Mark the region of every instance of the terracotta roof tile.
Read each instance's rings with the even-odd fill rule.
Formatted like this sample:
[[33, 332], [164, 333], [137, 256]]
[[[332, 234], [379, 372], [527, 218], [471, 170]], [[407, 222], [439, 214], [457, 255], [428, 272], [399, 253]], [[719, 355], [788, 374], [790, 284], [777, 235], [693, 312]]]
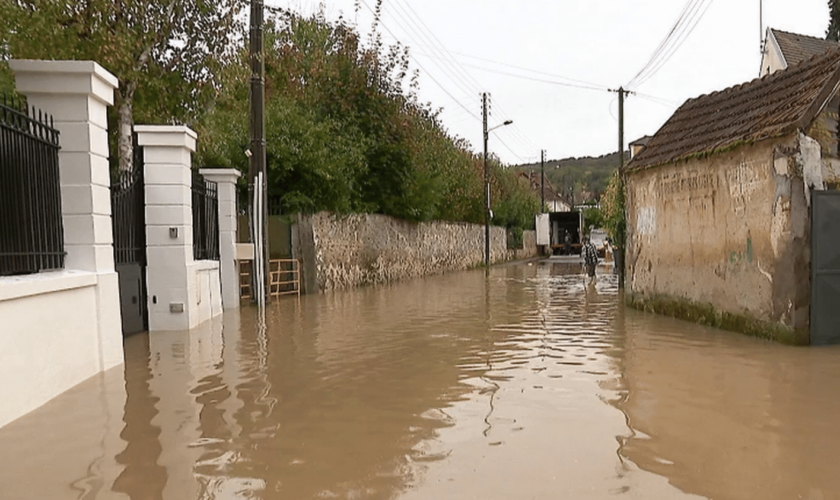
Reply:
[[811, 36], [796, 34], [774, 29], [771, 29], [772, 33], [779, 45], [788, 67], [795, 65], [816, 55], [822, 54], [831, 49], [838, 47], [838, 43]]
[[840, 47], [782, 71], [736, 86], [686, 101], [657, 132], [643, 150], [628, 163], [626, 170], [636, 170], [655, 166], [733, 146], [743, 142], [752, 142], [778, 136], [809, 125], [836, 90], [840, 77]]

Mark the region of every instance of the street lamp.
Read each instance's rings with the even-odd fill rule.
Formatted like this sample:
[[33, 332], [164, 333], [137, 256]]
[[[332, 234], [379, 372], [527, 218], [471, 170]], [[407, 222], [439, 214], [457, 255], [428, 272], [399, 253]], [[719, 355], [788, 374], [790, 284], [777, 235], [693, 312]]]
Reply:
[[499, 125], [488, 129], [487, 124], [486, 99], [485, 102], [483, 126], [484, 124], [484, 132], [483, 136], [484, 142], [484, 170], [485, 192], [485, 266], [489, 269], [490, 259], [490, 209], [491, 205], [490, 200], [490, 183], [488, 165], [488, 140], [489, 132], [504, 126], [512, 124], [513, 120], [508, 120]]

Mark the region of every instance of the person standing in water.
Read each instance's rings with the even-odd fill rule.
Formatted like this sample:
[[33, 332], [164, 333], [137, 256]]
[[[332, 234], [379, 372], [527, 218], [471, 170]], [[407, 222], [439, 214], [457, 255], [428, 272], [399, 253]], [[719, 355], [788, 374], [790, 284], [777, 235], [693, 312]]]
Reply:
[[590, 240], [589, 236], [584, 236], [582, 251], [581, 252], [584, 258], [585, 270], [590, 282], [594, 282], [596, 275], [595, 271], [599, 260], [597, 250]]

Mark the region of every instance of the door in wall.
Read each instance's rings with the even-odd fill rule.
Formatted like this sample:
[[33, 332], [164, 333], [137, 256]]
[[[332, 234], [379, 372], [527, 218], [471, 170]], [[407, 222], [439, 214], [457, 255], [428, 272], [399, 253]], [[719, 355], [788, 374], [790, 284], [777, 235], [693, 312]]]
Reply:
[[145, 221], [144, 166], [142, 148], [137, 145], [135, 140], [133, 165], [131, 172], [121, 172], [111, 187], [111, 196], [115, 267], [119, 277], [120, 302], [123, 334], [128, 335], [144, 331], [148, 329], [148, 310], [146, 286], [146, 254]]
[[812, 235], [810, 339], [811, 345], [819, 345], [840, 344], [840, 270], [840, 191], [812, 191]]

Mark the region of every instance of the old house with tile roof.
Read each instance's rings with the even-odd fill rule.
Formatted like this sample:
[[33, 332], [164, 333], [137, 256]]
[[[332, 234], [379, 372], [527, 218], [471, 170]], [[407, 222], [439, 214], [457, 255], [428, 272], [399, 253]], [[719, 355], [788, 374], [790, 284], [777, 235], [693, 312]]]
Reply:
[[[518, 174], [523, 181], [527, 183], [531, 190], [535, 192], [538, 196], [542, 196], [545, 201], [547, 212], [566, 212], [571, 210], [571, 204], [562, 197], [557, 191], [546, 176], [543, 183], [540, 172], [520, 171]], [[541, 193], [541, 188], [544, 191]]]
[[840, 44], [821, 38], [787, 32], [767, 27], [760, 69], [760, 77], [795, 65], [816, 55], [822, 54], [833, 48], [837, 48]]
[[628, 238], [626, 252], [627, 290], [630, 301], [647, 308], [794, 343], [822, 343], [827, 337], [813, 329], [811, 303], [830, 303], [827, 322], [834, 322], [826, 341], [840, 341], [840, 306], [840, 243], [829, 263], [837, 267], [838, 278], [812, 298], [812, 265], [812, 243], [825, 235], [840, 234], [840, 198], [832, 197], [837, 208], [833, 223], [830, 209], [825, 223], [837, 224], [836, 232], [812, 229], [812, 212], [817, 213], [817, 193], [838, 185], [837, 126], [823, 117], [839, 112], [831, 107], [840, 87], [840, 47], [764, 77], [685, 102], [625, 167]]

